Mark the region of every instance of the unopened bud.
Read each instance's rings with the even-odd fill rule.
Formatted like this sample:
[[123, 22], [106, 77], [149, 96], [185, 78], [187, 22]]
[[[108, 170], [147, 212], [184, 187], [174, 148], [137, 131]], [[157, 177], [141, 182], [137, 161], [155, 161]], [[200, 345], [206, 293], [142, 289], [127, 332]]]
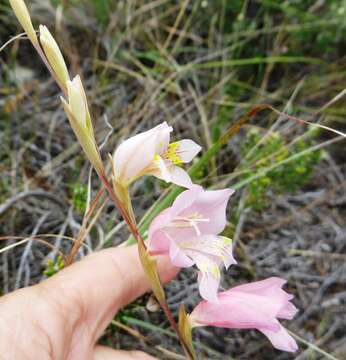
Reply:
[[11, 6], [18, 20], [22, 26], [27, 35], [33, 44], [36, 45], [38, 44], [37, 36], [32, 24], [29, 12], [25, 3], [23, 0], [9, 0]]
[[83, 86], [79, 76], [76, 76], [72, 81], [68, 80], [66, 84], [68, 93], [68, 103], [65, 99], [61, 98], [64, 109], [69, 119], [71, 125], [82, 147], [88, 158], [98, 173], [99, 174], [103, 174], [104, 170], [101, 158], [97, 147], [88, 107], [87, 101]]
[[43, 48], [46, 56], [52, 68], [61, 84], [65, 87], [68, 80], [69, 80], [69, 76], [66, 64], [60, 50], [58, 45], [55, 40], [46, 26], [40, 25], [39, 29], [40, 31], [40, 41]]

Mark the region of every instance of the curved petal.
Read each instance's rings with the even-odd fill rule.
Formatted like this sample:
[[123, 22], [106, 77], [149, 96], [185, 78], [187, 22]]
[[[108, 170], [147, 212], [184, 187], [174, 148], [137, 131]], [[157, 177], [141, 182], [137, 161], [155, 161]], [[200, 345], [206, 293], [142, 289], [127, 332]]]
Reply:
[[285, 328], [278, 323], [280, 327], [281, 328], [277, 331], [273, 331], [265, 329], [258, 328], [258, 330], [262, 332], [270, 341], [275, 348], [279, 350], [290, 352], [294, 352], [298, 350], [298, 346], [296, 342], [291, 335], [287, 332]]
[[154, 218], [149, 227], [148, 235], [149, 241], [157, 230], [161, 230], [162, 229], [170, 223], [174, 216], [174, 212], [172, 211], [172, 207], [168, 207], [170, 208], [165, 209]]
[[200, 236], [196, 236], [189, 238], [184, 238], [179, 242], [179, 246], [184, 249], [185, 253], [197, 261], [203, 255], [203, 260], [207, 259], [217, 265], [224, 263], [226, 270], [231, 264], [236, 264], [236, 260], [233, 258], [232, 249], [232, 244], [231, 239], [225, 237], [212, 235], [204, 235]]
[[262, 303], [259, 303], [254, 295], [234, 293], [235, 295], [226, 299], [218, 295], [219, 302], [217, 304], [205, 301], [200, 302], [195, 308], [191, 314], [193, 321], [200, 324], [219, 327], [245, 329], [265, 329], [273, 331], [278, 331], [280, 328], [276, 319], [272, 316], [268, 316], [268, 312], [263, 312], [261, 307]]
[[167, 182], [171, 182], [172, 180], [170, 170], [167, 166], [165, 161], [164, 160], [161, 156], [157, 155], [154, 161], [154, 163], [156, 166], [156, 170], [150, 172], [151, 174]]
[[207, 301], [213, 303], [218, 303], [218, 300], [217, 293], [220, 281], [220, 279], [215, 277], [208, 273], [205, 273], [199, 272], [198, 276], [199, 290], [201, 297]]
[[[276, 294], [279, 290], [280, 293], [282, 291], [282, 287], [287, 281], [284, 279], [276, 277], [272, 277], [259, 281], [249, 283], [236, 286], [236, 287], [232, 288], [233, 291], [238, 290], [243, 292], [254, 293], [258, 295], [269, 296]], [[286, 294], [290, 296], [292, 295]]]
[[178, 267], [189, 267], [193, 265], [194, 265], [194, 261], [184, 254], [184, 252], [175, 244], [174, 240], [171, 239], [170, 243], [169, 254], [171, 260], [173, 264], [174, 265]]
[[277, 314], [277, 316], [278, 318], [291, 320], [295, 316], [298, 311], [298, 309], [290, 302], [286, 302], [282, 308], [281, 308]]
[[156, 154], [161, 155], [168, 148], [170, 140], [170, 134], [173, 130], [173, 128], [166, 123], [168, 122], [163, 122], [154, 128], [157, 132], [156, 150]]
[[113, 164], [117, 181], [124, 183], [125, 182], [129, 182], [140, 174], [153, 160], [155, 155], [157, 135], [155, 128], [148, 131], [141, 133], [130, 138], [121, 143], [116, 150], [113, 157]]
[[169, 254], [170, 246], [170, 240], [169, 238], [164, 231], [160, 230], [156, 230], [155, 232], [148, 237], [147, 245], [148, 251], [152, 254], [156, 254], [154, 255], [161, 254], [159, 255]]
[[[149, 130], [141, 133], [140, 133], [126, 140], [118, 146], [113, 157], [114, 167], [116, 172], [115, 176], [119, 182], [130, 182], [139, 176], [144, 175], [143, 170], [146, 174], [146, 168], [148, 168], [148, 173], [150, 173], [151, 165], [153, 163], [155, 156], [168, 146], [169, 138], [169, 133], [174, 130], [164, 122]], [[155, 164], [154, 169], [157, 167]]]
[[200, 295], [206, 300], [213, 303], [217, 303], [218, 301], [217, 293], [220, 282], [221, 277], [219, 268], [217, 262], [213, 261], [213, 259], [203, 254], [199, 254], [196, 252], [191, 257], [195, 262], [200, 272], [198, 279]]
[[226, 209], [229, 198], [235, 191], [231, 189], [222, 189], [224, 190], [209, 191], [205, 191], [201, 192], [194, 202], [191, 207], [185, 209], [182, 215], [192, 213], [196, 213], [200, 214], [204, 218], [209, 219], [209, 221], [201, 223], [198, 226], [202, 234], [218, 234], [224, 230], [226, 223]]
[[[160, 247], [156, 238], [156, 232], [160, 230], [165, 233], [172, 238], [177, 242], [181, 240], [186, 240], [187, 237], [195, 236], [195, 231], [192, 229], [182, 229], [182, 231], [174, 224], [174, 220], [179, 214], [186, 206], [190, 206], [198, 195], [199, 191], [203, 191], [201, 187], [196, 185], [191, 189], [185, 191], [178, 195], [171, 207], [164, 210], [155, 217], [151, 223], [149, 227], [148, 236], [148, 245], [151, 251], [155, 251]], [[169, 246], [165, 246], [165, 248], [168, 251]]]
[[266, 303], [270, 310], [276, 316], [282, 318], [286, 318], [290, 319], [294, 316], [297, 310], [289, 301], [293, 296], [287, 293], [281, 288], [286, 282], [286, 280], [276, 277], [272, 277], [267, 279], [260, 281], [250, 283], [237, 286], [223, 293], [222, 296], [232, 296], [235, 292], [252, 294], [263, 298], [264, 302], [264, 308], [266, 308]]
[[186, 208], [190, 207], [195, 201], [198, 196], [204, 191], [202, 187], [198, 185], [194, 185], [189, 189], [184, 191], [176, 197], [171, 207], [173, 212], [176, 216], [183, 212]]
[[[285, 351], [293, 352], [298, 349], [296, 342], [281, 325], [276, 318], [278, 304], [282, 306], [282, 302], [274, 298], [277, 294], [268, 294], [268, 288], [282, 286], [284, 280], [277, 278], [272, 278], [265, 281], [243, 285], [237, 287], [218, 294], [219, 303], [212, 303], [207, 301], [203, 301], [198, 304], [190, 315], [191, 323], [195, 326], [209, 326], [245, 329], [256, 329], [262, 332], [271, 342], [275, 348]], [[282, 309], [283, 315], [292, 315], [294, 309], [290, 306], [288, 300]], [[261, 290], [265, 292], [265, 295], [261, 294]], [[289, 294], [285, 293], [287, 298]]]
[[187, 188], [192, 188], [193, 184], [190, 177], [187, 172], [178, 166], [172, 165], [170, 167], [171, 182], [179, 186]]
[[201, 146], [189, 139], [184, 139], [182, 140], [171, 144], [176, 146], [176, 148], [175, 152], [178, 157], [182, 163], [189, 163], [201, 150]]

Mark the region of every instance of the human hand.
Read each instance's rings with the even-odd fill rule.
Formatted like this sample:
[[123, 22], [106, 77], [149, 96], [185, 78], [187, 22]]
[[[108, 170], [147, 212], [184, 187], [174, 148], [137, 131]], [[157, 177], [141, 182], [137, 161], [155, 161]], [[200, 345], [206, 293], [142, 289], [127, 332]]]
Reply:
[[[95, 344], [118, 310], [147, 291], [150, 287], [142, 268], [138, 255], [136, 246], [126, 248], [108, 249], [90, 255], [37, 285], [15, 291], [0, 298], [0, 359], [17, 360], [29, 359], [42, 360], [123, 360], [138, 359], [149, 360], [154, 358], [140, 351], [129, 351], [115, 350]], [[167, 282], [176, 275], [177, 269], [172, 266], [168, 258], [158, 257], [158, 268], [162, 281]]]

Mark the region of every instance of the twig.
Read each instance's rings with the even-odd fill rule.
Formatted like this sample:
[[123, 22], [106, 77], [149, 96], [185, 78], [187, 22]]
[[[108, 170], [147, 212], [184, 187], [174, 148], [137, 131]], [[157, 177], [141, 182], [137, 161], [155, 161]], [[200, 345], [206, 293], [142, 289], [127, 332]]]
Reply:
[[288, 330], [289, 333], [299, 341], [318, 353], [325, 356], [325, 358], [332, 360], [340, 360], [323, 350], [317, 346], [309, 342], [293, 332]]
[[[14, 288], [15, 290], [19, 288], [20, 287], [20, 283], [22, 276], [23, 271], [26, 264], [27, 258], [29, 255], [31, 251], [33, 241], [29, 240], [21, 257], [19, 268], [17, 274]], [[51, 213], [52, 212], [45, 212], [41, 217], [35, 227], [32, 233], [34, 237], [38, 232], [40, 228], [45, 221]]]
[[57, 204], [64, 212], [66, 206], [63, 201], [62, 201], [56, 196], [52, 194], [45, 191], [39, 190], [35, 190], [33, 191], [24, 191], [17, 194], [8, 199], [2, 204], [0, 206], [0, 216], [2, 215], [8, 210], [17, 202], [22, 200], [28, 197], [41, 197], [46, 198]]
[[[153, 343], [150, 339], [146, 337], [136, 330], [116, 320], [113, 320], [112, 323], [114, 325], [125, 331], [135, 338], [142, 340], [151, 345], [153, 345]], [[154, 345], [157, 350], [158, 350], [167, 356], [172, 359], [180, 360], [184, 360], [187, 358], [186, 357], [175, 353], [157, 345]]]

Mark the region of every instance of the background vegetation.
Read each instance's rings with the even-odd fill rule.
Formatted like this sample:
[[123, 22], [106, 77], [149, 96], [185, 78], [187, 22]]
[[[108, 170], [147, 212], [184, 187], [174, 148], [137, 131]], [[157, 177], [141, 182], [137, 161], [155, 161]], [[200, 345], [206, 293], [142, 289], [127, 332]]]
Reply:
[[[256, 0], [129, 0], [125, 1], [105, 0], [27, 0], [35, 25], [45, 23], [55, 35], [73, 74], [82, 73], [94, 114], [97, 137], [104, 159], [121, 139], [166, 120], [174, 126], [176, 138], [191, 137], [207, 150], [242, 115], [257, 104], [268, 103], [283, 112], [345, 131], [345, 92], [346, 0], [292, 0], [288, 1]], [[345, 303], [346, 259], [346, 190], [345, 142], [341, 136], [309, 127], [265, 110], [252, 119], [203, 167], [195, 175], [195, 181], [209, 188], [233, 187], [238, 190], [231, 200], [227, 232], [234, 240], [235, 257], [240, 263], [225, 274], [222, 285], [226, 287], [271, 276], [287, 278], [289, 291], [295, 294], [295, 304], [301, 311], [287, 326], [300, 344], [300, 353], [292, 355], [275, 351], [264, 337], [256, 332], [204, 328], [195, 332], [196, 345], [201, 359], [346, 359]], [[1, 238], [0, 269], [0, 288], [2, 293], [35, 283], [59, 270], [63, 266], [59, 252], [68, 253], [72, 237], [80, 237], [87, 198], [90, 167], [77, 143], [59, 102], [59, 93], [28, 41], [20, 39], [0, 52], [0, 234]], [[115, 347], [143, 349], [163, 359], [179, 359], [180, 349], [163, 315], [148, 304], [149, 294], [122, 311], [101, 340]], [[92, 251], [119, 244], [129, 236], [114, 206], [107, 202], [103, 212], [97, 219], [78, 254], [79, 258]], [[195, 270], [188, 269], [167, 287], [171, 309], [176, 313], [182, 299], [190, 310], [198, 298]], [[133, 186], [134, 205], [139, 219], [168, 186], [151, 178], [144, 178]], [[0, 0], [0, 46], [21, 31], [6, 0]], [[99, 184], [93, 176], [90, 182], [93, 197], [99, 189]]]

